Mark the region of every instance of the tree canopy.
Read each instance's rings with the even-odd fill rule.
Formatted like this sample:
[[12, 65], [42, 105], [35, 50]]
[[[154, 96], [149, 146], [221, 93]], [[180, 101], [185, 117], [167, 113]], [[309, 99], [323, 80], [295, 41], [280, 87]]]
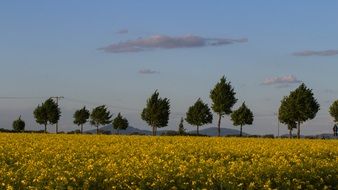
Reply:
[[329, 112], [332, 117], [333, 117], [334, 121], [334, 122], [338, 123], [338, 100], [334, 101], [336, 102], [333, 102], [329, 109]]
[[21, 118], [21, 116], [19, 116], [19, 118], [17, 120], [13, 121], [13, 125], [12, 123], [13, 129], [14, 131], [21, 132], [25, 130], [25, 123]]
[[61, 112], [58, 106], [55, 101], [51, 98], [49, 98], [43, 103], [42, 103], [41, 107], [39, 104], [37, 107], [34, 111], [33, 113], [37, 123], [40, 124], [44, 125], [45, 129], [44, 130], [46, 133], [47, 129], [47, 124], [56, 124], [60, 118], [61, 114]]
[[248, 108], [247, 107], [244, 102], [240, 107], [231, 114], [231, 120], [233, 121], [233, 125], [236, 126], [240, 126], [240, 136], [242, 136], [242, 126], [245, 125], [250, 125], [252, 124], [254, 119], [252, 111]]
[[237, 101], [233, 87], [232, 87], [230, 82], [227, 82], [225, 76], [223, 76], [220, 80], [210, 92], [210, 97], [212, 101], [212, 103], [211, 107], [214, 112], [218, 114], [219, 118], [218, 119], [218, 136], [220, 136], [220, 129], [221, 119], [224, 115], [228, 115], [232, 113], [231, 109]]
[[90, 121], [91, 125], [93, 125], [95, 126], [97, 130], [96, 129], [97, 135], [99, 132], [98, 127], [101, 125], [105, 125], [111, 123], [111, 120], [110, 120], [112, 116], [110, 113], [110, 110], [109, 112], [104, 104], [93, 109], [90, 116], [91, 120]]
[[115, 119], [114, 119], [112, 124], [114, 129], [116, 129], [118, 134], [119, 134], [119, 130], [126, 130], [128, 128], [129, 124], [127, 119], [123, 117], [122, 116], [119, 112], [117, 116]]
[[83, 124], [84, 124], [88, 121], [90, 114], [89, 110], [87, 110], [85, 106], [82, 109], [76, 110], [73, 116], [74, 120], [73, 123], [79, 126], [81, 126], [81, 133], [83, 133]]
[[156, 90], [147, 101], [146, 106], [143, 110], [141, 114], [141, 118], [148, 123], [148, 125], [152, 127], [153, 131], [153, 135], [156, 135], [157, 128], [159, 128], [164, 127], [168, 125], [168, 123], [170, 112], [170, 103], [168, 98], [163, 98], [163, 99], [159, 97], [159, 93]]
[[287, 124], [287, 125], [291, 124], [294, 122], [298, 123], [297, 124], [297, 138], [300, 138], [300, 124], [310, 119], [313, 119], [316, 115], [319, 110], [319, 105], [312, 92], [312, 90], [307, 88], [303, 82], [296, 90], [290, 92], [289, 96], [283, 98], [282, 102], [281, 100], [281, 105], [279, 109], [279, 118], [281, 122]]
[[188, 123], [197, 127], [197, 133], [199, 136], [199, 127], [206, 124], [212, 123], [213, 117], [211, 112], [207, 104], [206, 104], [199, 98], [195, 103], [193, 106], [189, 107], [189, 108], [186, 114], [186, 120]]

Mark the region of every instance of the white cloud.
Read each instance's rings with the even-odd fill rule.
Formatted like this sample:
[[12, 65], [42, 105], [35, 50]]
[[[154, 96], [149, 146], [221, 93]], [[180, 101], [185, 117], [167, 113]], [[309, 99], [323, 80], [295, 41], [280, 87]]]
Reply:
[[148, 69], [141, 69], [141, 71], [140, 69], [138, 73], [141, 74], [156, 74], [160, 72], [154, 70]]
[[321, 51], [305, 50], [307, 51], [295, 52], [292, 54], [295, 56], [331, 56], [338, 55], [338, 50], [325, 50]]
[[280, 86], [278, 87], [286, 87], [290, 84], [301, 83], [302, 81], [297, 79], [295, 76], [291, 75], [286, 75], [288, 76], [276, 77], [271, 77], [264, 80], [262, 84], [267, 85], [282, 85]]

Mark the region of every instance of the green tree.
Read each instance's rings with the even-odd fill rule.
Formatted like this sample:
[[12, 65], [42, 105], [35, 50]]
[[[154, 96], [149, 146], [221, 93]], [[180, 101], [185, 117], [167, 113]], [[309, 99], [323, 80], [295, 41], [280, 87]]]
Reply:
[[105, 106], [104, 104], [93, 109], [90, 116], [91, 120], [90, 121], [91, 125], [95, 126], [96, 128], [96, 134], [100, 133], [98, 127], [101, 125], [105, 125], [111, 123], [111, 120], [110, 120], [112, 116]]
[[182, 117], [178, 126], [178, 134], [180, 135], [184, 135], [186, 130], [185, 129], [183, 124], [184, 120], [183, 117]]
[[119, 130], [126, 130], [128, 128], [129, 124], [127, 119], [123, 117], [122, 116], [119, 112], [117, 116], [115, 119], [114, 118], [112, 125], [113, 123], [113, 128], [117, 130], [117, 134], [119, 134]]
[[20, 117], [16, 120], [12, 122], [14, 123], [12, 124], [14, 132], [15, 131], [20, 132], [24, 131], [25, 127], [25, 123], [21, 118], [21, 116], [19, 116]]
[[250, 125], [252, 124], [254, 119], [253, 114], [249, 108], [245, 105], [245, 101], [240, 107], [231, 114], [231, 120], [232, 120], [234, 125], [236, 126], [240, 126], [240, 136], [242, 136], [242, 126], [245, 125]]
[[213, 116], [207, 104], [203, 103], [203, 101], [199, 98], [195, 103], [193, 106], [189, 107], [188, 111], [186, 114], [186, 120], [188, 123], [197, 127], [197, 135], [199, 135], [199, 127], [204, 125], [207, 124], [212, 123]]
[[220, 127], [221, 123], [221, 119], [224, 115], [228, 115], [232, 113], [231, 109], [237, 101], [233, 87], [232, 87], [230, 82], [227, 82], [225, 76], [223, 76], [220, 80], [210, 92], [210, 97], [212, 101], [212, 105], [211, 107], [214, 112], [218, 114], [219, 118], [218, 119], [218, 135], [219, 137], [221, 133], [221, 129]]
[[170, 112], [170, 104], [169, 99], [165, 98], [164, 99], [160, 98], [159, 99], [159, 94], [156, 90], [152, 95], [147, 101], [146, 106], [143, 110], [141, 114], [141, 119], [147, 122], [150, 127], [152, 127], [153, 135], [156, 136], [157, 128], [159, 128], [164, 127], [168, 125], [168, 123]]
[[279, 108], [278, 115], [278, 120], [282, 123], [283, 123], [288, 127], [289, 133], [289, 138], [292, 138], [292, 130], [296, 128], [297, 128], [297, 120], [292, 115], [293, 113], [291, 112], [293, 104], [292, 105], [292, 101], [289, 100], [289, 97], [284, 97]]
[[[33, 113], [37, 123], [39, 124], [43, 124], [45, 129], [44, 130], [46, 133], [48, 123], [52, 125], [57, 123], [60, 118], [61, 114], [61, 112], [58, 106], [54, 100], [50, 98], [49, 98], [40, 106], [39, 104]], [[56, 132], [57, 134], [58, 130], [56, 127]]]
[[333, 117], [335, 123], [338, 123], [338, 100], [334, 101], [336, 102], [333, 102], [329, 109], [329, 112], [332, 117]]
[[[297, 138], [300, 138], [300, 127], [301, 123], [314, 118], [319, 110], [320, 107], [312, 92], [312, 90], [307, 88], [303, 82], [296, 90], [290, 92], [290, 93], [288, 97], [284, 97], [282, 101], [281, 100], [281, 104], [279, 112], [279, 117], [281, 121], [282, 122], [288, 125], [291, 122], [296, 122], [297, 124]], [[288, 119], [283, 119], [286, 118]]]
[[74, 120], [73, 123], [81, 127], [81, 135], [83, 132], [83, 125], [88, 121], [90, 114], [89, 110], [87, 110], [85, 106], [82, 109], [76, 110], [73, 116]]

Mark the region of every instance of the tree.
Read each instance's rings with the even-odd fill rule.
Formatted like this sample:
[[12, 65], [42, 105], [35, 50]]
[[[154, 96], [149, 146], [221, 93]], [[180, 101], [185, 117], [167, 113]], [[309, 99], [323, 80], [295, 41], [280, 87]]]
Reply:
[[[58, 106], [54, 101], [53, 99], [49, 98], [40, 106], [39, 104], [33, 113], [37, 123], [39, 124], [43, 124], [45, 129], [44, 130], [46, 133], [48, 123], [52, 125], [57, 123], [61, 115], [61, 112]], [[56, 129], [56, 134], [58, 131], [58, 129]]]
[[232, 113], [231, 109], [237, 101], [233, 87], [232, 87], [230, 82], [227, 82], [225, 76], [223, 76], [220, 80], [210, 92], [210, 97], [212, 101], [213, 102], [211, 107], [215, 113], [217, 113], [219, 117], [218, 120], [218, 136], [220, 136], [221, 132], [220, 126], [221, 124], [221, 119], [224, 115], [228, 115]]
[[240, 107], [231, 114], [231, 120], [232, 120], [234, 125], [236, 126], [240, 126], [240, 136], [242, 136], [242, 126], [245, 125], [251, 125], [253, 122], [253, 118], [254, 120], [253, 114], [249, 108], [245, 105], [245, 101]]
[[337, 100], [330, 106], [329, 111], [330, 114], [333, 118], [335, 123], [338, 123], [338, 100]]
[[289, 134], [289, 138], [292, 138], [292, 130], [295, 128], [297, 128], [297, 121], [294, 116], [293, 118], [292, 116], [292, 112], [289, 111], [292, 110], [292, 106], [291, 102], [288, 97], [284, 97], [282, 101], [281, 100], [281, 105], [278, 112], [278, 120], [282, 123], [286, 124], [287, 128], [288, 126]]
[[279, 119], [284, 123], [288, 125], [289, 124], [293, 122], [297, 122], [297, 138], [300, 138], [300, 127], [301, 123], [314, 118], [319, 110], [320, 107], [312, 92], [312, 89], [308, 89], [303, 82], [296, 90], [290, 92], [289, 96], [283, 98], [279, 111]]
[[180, 135], [184, 135], [185, 133], [185, 129], [183, 124], [184, 120], [183, 117], [182, 117], [178, 126], [178, 134]]
[[169, 99], [165, 98], [164, 99], [160, 98], [159, 99], [159, 94], [156, 90], [152, 95], [147, 101], [146, 106], [143, 110], [141, 114], [141, 119], [147, 122], [150, 127], [152, 127], [153, 135], [156, 136], [157, 128], [159, 128], [164, 127], [168, 125], [168, 123], [170, 112], [170, 104]]
[[12, 124], [14, 132], [15, 131], [20, 132], [24, 131], [25, 127], [25, 123], [22, 119], [21, 121], [21, 116], [18, 116], [20, 117], [16, 120], [12, 122], [14, 123]]
[[197, 127], [197, 135], [199, 135], [199, 127], [204, 125], [207, 124], [212, 123], [213, 116], [207, 104], [203, 103], [203, 101], [199, 98], [195, 103], [193, 106], [189, 107], [188, 111], [186, 114], [186, 120], [188, 123]]
[[93, 109], [90, 116], [91, 120], [90, 121], [91, 125], [94, 125], [96, 128], [96, 134], [100, 133], [98, 127], [101, 125], [105, 125], [111, 123], [111, 120], [110, 120], [112, 116], [105, 106], [104, 104]]
[[119, 134], [119, 130], [126, 130], [129, 125], [128, 120], [126, 118], [122, 117], [122, 116], [119, 112], [117, 116], [113, 121], [113, 128], [117, 130], [117, 134]]
[[83, 124], [84, 124], [88, 121], [90, 114], [89, 110], [87, 110], [85, 106], [82, 109], [76, 110], [73, 116], [74, 120], [74, 124], [77, 124], [75, 125], [81, 126], [81, 130], [80, 131], [82, 135], [83, 132]]

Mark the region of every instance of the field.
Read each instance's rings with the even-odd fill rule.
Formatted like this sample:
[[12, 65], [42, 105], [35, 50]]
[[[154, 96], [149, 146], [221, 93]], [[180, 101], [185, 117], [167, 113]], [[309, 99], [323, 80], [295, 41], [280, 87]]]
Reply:
[[0, 189], [271, 189], [338, 189], [338, 140], [302, 140], [274, 139], [226, 138], [204, 137], [161, 137], [90, 135], [63, 135], [41, 134], [8, 134], [2, 133], [0, 137]]

